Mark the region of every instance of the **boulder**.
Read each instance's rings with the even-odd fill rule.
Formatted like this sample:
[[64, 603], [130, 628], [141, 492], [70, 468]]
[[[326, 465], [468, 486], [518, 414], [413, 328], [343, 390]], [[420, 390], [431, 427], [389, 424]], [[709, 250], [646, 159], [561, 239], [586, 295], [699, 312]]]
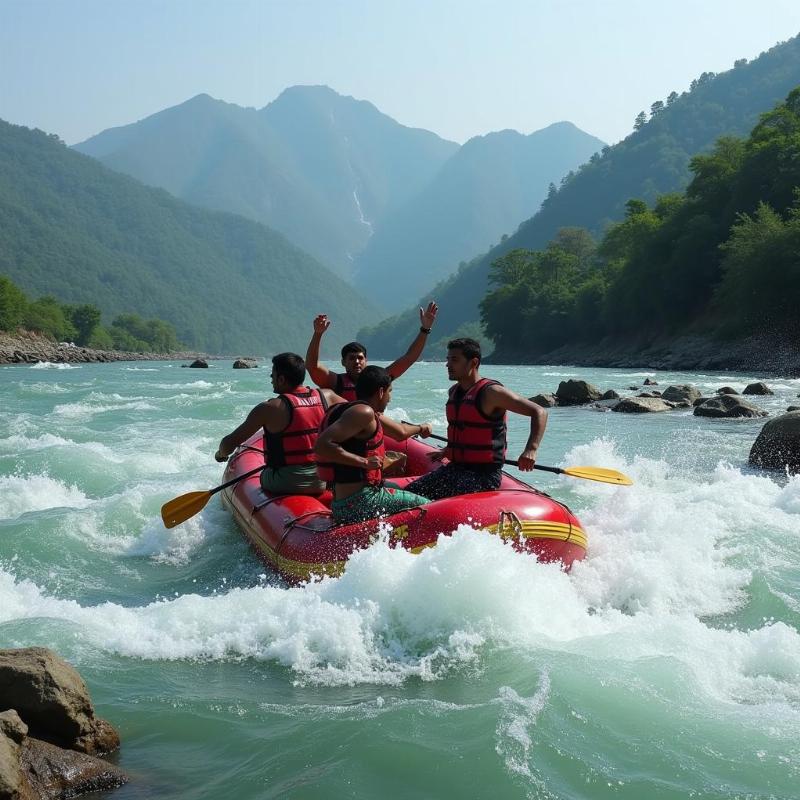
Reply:
[[659, 397], [660, 395], [654, 392], [640, 392], [637, 396], [637, 397], [642, 398], [652, 398]]
[[794, 411], [782, 415], [767, 422], [762, 428], [749, 453], [749, 462], [753, 465], [768, 469], [783, 470], [787, 469], [794, 474], [800, 472], [800, 411]]
[[700, 396], [693, 401], [692, 404], [694, 407], [701, 405], [711, 398]]
[[555, 394], [559, 406], [583, 405], [600, 399], [601, 393], [595, 386], [583, 380], [571, 379], [569, 380], [560, 382], [557, 390]]
[[61, 746], [92, 754], [110, 752], [119, 746], [119, 735], [109, 723], [95, 716], [94, 709], [85, 684], [75, 669], [47, 648], [33, 647], [20, 649], [0, 649], [0, 708], [14, 708], [30, 730], [31, 735]]
[[609, 389], [601, 395], [600, 400], [613, 400], [620, 399], [621, 395], [612, 389]]
[[773, 395], [774, 393], [764, 382], [755, 382], [754, 383], [748, 384], [743, 391], [743, 395]]
[[653, 397], [628, 397], [621, 400], [613, 406], [612, 410], [616, 412], [629, 413], [647, 413], [669, 411], [674, 407], [661, 398]]
[[695, 406], [694, 414], [698, 416], [721, 418], [753, 417], [766, 416], [767, 413], [737, 396], [723, 394], [716, 397], [710, 398], [700, 405]]
[[800, 411], [800, 406], [793, 405], [788, 407], [787, 408], [787, 412]]
[[638, 391], [638, 390], [640, 387], [636, 385], [632, 385], [627, 387], [629, 391]]
[[208, 368], [208, 364], [206, 360], [202, 359], [196, 359], [188, 366], [191, 368]]
[[653, 386], [657, 386], [658, 384], [657, 382], [649, 379], [650, 378], [645, 378], [644, 382], [643, 380], [643, 385]]
[[0, 797], [4, 800], [33, 800], [34, 797], [27, 782], [21, 762], [22, 742], [26, 739], [27, 729], [15, 710], [8, 710], [0, 714]]
[[733, 388], [729, 386], [724, 386], [717, 389], [716, 392], [717, 395], [738, 395], [739, 393]]
[[258, 365], [251, 361], [243, 359], [236, 359], [233, 363], [233, 369], [248, 369], [257, 367]]
[[684, 403], [693, 404], [701, 395], [698, 389], [692, 385], [688, 384], [670, 385], [663, 391], [662, 395], [663, 399], [677, 403]]
[[541, 393], [529, 398], [530, 401], [542, 407], [548, 408], [558, 405], [558, 401], [555, 395], [551, 393]]
[[64, 749], [34, 738], [28, 738], [23, 745], [21, 755], [21, 764], [28, 783], [39, 798], [66, 798], [90, 792], [106, 791], [117, 788], [127, 782], [127, 776], [121, 769], [102, 759], [83, 753]]

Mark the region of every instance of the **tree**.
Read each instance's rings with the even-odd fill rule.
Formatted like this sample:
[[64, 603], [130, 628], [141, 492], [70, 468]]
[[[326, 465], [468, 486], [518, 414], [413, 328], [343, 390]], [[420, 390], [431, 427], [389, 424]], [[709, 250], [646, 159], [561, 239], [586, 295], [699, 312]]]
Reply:
[[85, 304], [76, 306], [66, 307], [69, 319], [77, 330], [75, 341], [79, 346], [87, 346], [96, 328], [100, 324], [101, 316], [101, 312], [99, 308], [92, 304]]
[[679, 96], [677, 92], [673, 91], [668, 95], [667, 100], [667, 106], [671, 106], [678, 98]]
[[23, 321], [28, 304], [27, 297], [7, 276], [0, 276], [0, 330], [10, 331], [16, 329]]
[[643, 128], [647, 121], [647, 117], [645, 112], [641, 111], [637, 116], [634, 122], [633, 128], [637, 131]]
[[651, 112], [651, 118], [656, 116], [664, 110], [665, 106], [664, 102], [659, 100], [655, 102], [651, 105], [650, 114]]

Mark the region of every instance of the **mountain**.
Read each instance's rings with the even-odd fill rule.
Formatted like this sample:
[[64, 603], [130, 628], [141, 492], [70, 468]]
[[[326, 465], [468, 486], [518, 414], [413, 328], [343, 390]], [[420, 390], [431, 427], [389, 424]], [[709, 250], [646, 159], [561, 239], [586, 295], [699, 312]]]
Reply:
[[313, 314], [322, 310], [354, 327], [376, 317], [376, 309], [353, 289], [281, 235], [243, 217], [198, 208], [105, 167], [97, 161], [67, 148], [57, 137], [0, 121], [0, 271], [30, 294], [53, 294], [59, 301], [96, 304], [109, 317], [127, 311], [172, 322], [181, 341], [191, 347], [218, 353], [268, 353], [290, 349], [305, 351]]
[[[685, 189], [690, 177], [688, 166], [691, 156], [709, 151], [721, 135], [746, 136], [756, 123], [760, 114], [769, 110], [800, 83], [800, 36], [772, 48], [751, 62], [737, 61], [733, 69], [717, 75], [706, 73], [693, 82], [691, 90], [668, 98], [666, 103], [655, 104], [650, 119], [622, 141], [593, 158], [574, 175], [566, 178], [558, 192], [547, 198], [539, 212], [521, 225], [515, 233], [487, 252], [472, 259], [431, 290], [423, 299], [435, 297], [440, 306], [437, 330], [443, 336], [479, 319], [478, 304], [487, 291], [489, 268], [494, 260], [517, 248], [536, 249], [544, 247], [562, 227], [581, 226], [599, 236], [610, 222], [623, 218], [627, 200], [638, 197], [650, 203], [659, 195]], [[415, 328], [415, 309], [411, 309], [358, 334], [376, 358], [394, 351], [394, 343], [407, 337]]]
[[355, 269], [359, 287], [389, 310], [400, 309], [417, 299], [434, 281], [447, 277], [453, 264], [484, 250], [499, 240], [502, 235], [527, 217], [546, 197], [550, 183], [555, 183], [603, 147], [604, 143], [568, 122], [560, 122], [529, 135], [507, 130], [473, 138], [466, 143], [449, 159], [425, 188], [384, 221], [356, 260]]
[[377, 110], [371, 103], [342, 96], [325, 86], [296, 86], [285, 90], [276, 100], [260, 110], [244, 108], [202, 95], [127, 126], [105, 131], [75, 146], [76, 150], [99, 159], [109, 167], [166, 190], [182, 199], [209, 208], [236, 213], [273, 227], [341, 275], [350, 278], [354, 255], [362, 250], [389, 209], [400, 205], [421, 190], [459, 146], [427, 131], [405, 127]]

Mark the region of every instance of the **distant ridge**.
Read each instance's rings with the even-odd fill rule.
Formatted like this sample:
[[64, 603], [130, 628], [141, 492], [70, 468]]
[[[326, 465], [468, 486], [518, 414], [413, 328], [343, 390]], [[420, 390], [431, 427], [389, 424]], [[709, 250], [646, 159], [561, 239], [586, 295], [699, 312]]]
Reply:
[[196, 208], [159, 189], [150, 188], [64, 146], [57, 137], [0, 121], [0, 271], [30, 294], [51, 293], [62, 302], [95, 303], [108, 316], [131, 311], [146, 317], [155, 316], [174, 324], [179, 339], [190, 348], [215, 353], [269, 354], [289, 349], [304, 352], [313, 315], [324, 310], [346, 330], [376, 318], [376, 309], [352, 288], [279, 234], [243, 217]]
[[512, 226], [527, 218], [545, 199], [549, 184], [555, 183], [603, 147], [604, 142], [583, 132], [570, 122], [558, 122], [526, 136], [509, 129], [470, 139], [446, 162], [428, 185], [385, 221], [356, 260], [356, 272], [364, 291], [388, 308], [398, 309], [415, 300], [435, 281], [447, 277], [453, 265], [496, 242]]
[[202, 94], [133, 124], [105, 131], [75, 146], [76, 150], [99, 159], [108, 166], [198, 205], [237, 213], [273, 227], [343, 276], [351, 275], [354, 255], [361, 251], [389, 208], [402, 203], [422, 188], [458, 146], [427, 131], [405, 127], [376, 109], [370, 102], [343, 96], [324, 86], [297, 86], [286, 89], [277, 99], [262, 109], [243, 108]]

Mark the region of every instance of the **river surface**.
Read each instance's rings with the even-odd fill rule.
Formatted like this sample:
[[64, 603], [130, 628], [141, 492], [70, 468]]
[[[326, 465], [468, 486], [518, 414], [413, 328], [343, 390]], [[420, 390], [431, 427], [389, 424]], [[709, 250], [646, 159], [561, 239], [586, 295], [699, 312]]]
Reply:
[[[764, 420], [709, 421], [685, 411], [635, 416], [577, 408], [552, 410], [539, 457], [540, 464], [604, 466], [622, 470], [636, 481], [629, 489], [534, 472], [537, 486], [570, 505], [588, 531], [589, 556], [568, 574], [513, 551], [494, 537], [465, 528], [416, 557], [380, 542], [353, 557], [342, 577], [289, 589], [257, 561], [216, 496], [199, 516], [172, 530], [162, 528], [159, 506], [173, 496], [218, 485], [222, 469], [212, 460], [217, 444], [269, 390], [268, 369], [233, 371], [226, 361], [201, 372], [164, 361], [72, 366], [0, 367], [0, 647], [49, 645], [80, 668], [101, 714], [121, 730], [123, 745], [117, 761], [134, 777], [114, 798], [627, 798], [797, 798], [800, 794], [800, 479], [748, 469], [747, 454]], [[616, 369], [503, 366], [484, 370], [524, 395], [553, 390], [570, 375], [621, 391], [649, 376], [661, 384], [691, 382], [707, 394], [726, 383], [739, 390], [760, 375], [665, 373]], [[431, 422], [444, 434], [445, 368], [440, 364], [418, 364], [396, 384], [391, 412], [394, 417]], [[773, 414], [798, 401], [800, 379], [767, 378], [776, 396], [753, 399]], [[517, 457], [526, 436], [526, 420], [512, 420], [510, 457]]]

